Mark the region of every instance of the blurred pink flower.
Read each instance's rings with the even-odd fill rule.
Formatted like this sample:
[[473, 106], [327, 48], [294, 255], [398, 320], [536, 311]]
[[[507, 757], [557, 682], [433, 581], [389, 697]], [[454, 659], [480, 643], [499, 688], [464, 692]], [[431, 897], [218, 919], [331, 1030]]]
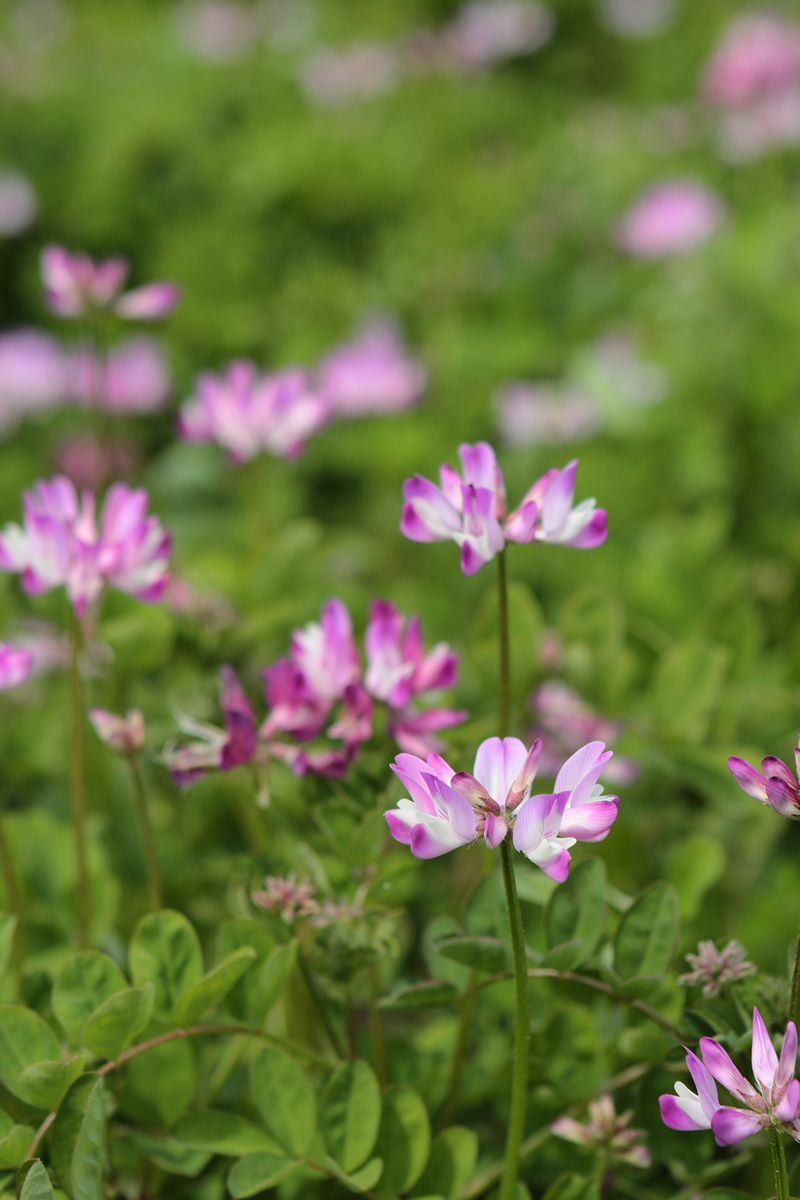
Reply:
[[267, 876], [265, 880], [265, 890], [252, 892], [252, 902], [265, 911], [278, 912], [287, 924], [293, 923], [296, 918], [318, 913], [320, 907], [314, 896], [314, 886], [308, 879], [297, 884], [294, 872], [290, 872], [286, 877]]
[[[530, 705], [537, 717], [536, 724], [530, 735], [542, 739], [541, 771], [548, 776], [556, 776], [567, 759], [582, 745], [589, 741], [600, 740], [606, 744], [615, 742], [620, 732], [620, 724], [595, 714], [574, 691], [561, 681], [551, 680], [540, 685], [530, 698]], [[632, 783], [638, 775], [638, 766], [633, 760], [616, 756], [604, 769], [603, 778], [614, 787]]]
[[27, 620], [22, 623], [14, 634], [11, 643], [16, 650], [23, 651], [31, 655], [31, 675], [36, 676], [68, 668], [71, 660], [71, 649], [65, 636], [56, 628], [43, 621]]
[[105, 442], [90, 433], [70, 438], [58, 444], [54, 456], [54, 462], [59, 474], [65, 475], [79, 489], [99, 490], [109, 479], [130, 477], [138, 463], [138, 447], [130, 441]]
[[722, 40], [706, 65], [703, 76], [703, 94], [709, 102], [723, 109], [738, 109], [755, 100], [779, 93], [800, 84], [800, 25], [769, 13], [740, 16], [733, 20], [724, 33]]
[[171, 385], [169, 371], [164, 353], [159, 343], [150, 337], [143, 336], [128, 339], [113, 347], [104, 361], [92, 351], [85, 348], [78, 351], [71, 357], [72, 393], [78, 401], [88, 406], [94, 405], [112, 413], [147, 413], [161, 408], [169, 396]]
[[301, 65], [298, 76], [298, 83], [309, 99], [319, 107], [339, 107], [351, 101], [371, 98], [392, 89], [398, 74], [398, 61], [396, 51], [390, 46], [367, 42], [354, 44], [345, 48], [322, 47], [313, 52]]
[[599, 11], [604, 24], [614, 33], [621, 37], [632, 39], [647, 39], [663, 33], [671, 24], [675, 14], [676, 0], [599, 0]]
[[715, 194], [708, 189], [691, 181], [676, 180], [655, 185], [645, 191], [624, 215], [617, 230], [617, 242], [621, 249], [635, 257], [647, 259], [657, 259], [689, 253], [707, 241], [725, 221], [726, 210]]
[[112, 308], [119, 315], [127, 319], [148, 320], [164, 318], [174, 308], [180, 298], [180, 290], [175, 283], [164, 281], [152, 283], [120, 295], [128, 272], [128, 265], [125, 259], [117, 257], [96, 263], [87, 255], [73, 255], [60, 246], [51, 244], [44, 248], [39, 259], [46, 305], [57, 317], [70, 318], [83, 316], [94, 309]]
[[570, 385], [560, 386], [552, 384], [514, 382], [502, 386], [495, 395], [494, 400], [500, 434], [508, 445], [522, 448], [539, 444], [554, 445], [587, 437], [596, 432], [600, 425], [600, 416], [595, 399], [588, 390]]
[[194, 395], [181, 407], [178, 423], [178, 434], [187, 441], [214, 441], [227, 450], [234, 462], [247, 461], [263, 450], [278, 457], [293, 458], [301, 454], [308, 437], [322, 429], [329, 419], [328, 402], [312, 388], [306, 373], [296, 368], [288, 368], [276, 373], [259, 375], [254, 363], [239, 360], [229, 364], [222, 374], [203, 372], [197, 377]]
[[57, 339], [36, 330], [21, 330], [0, 335], [0, 431], [11, 428], [20, 418], [58, 406], [68, 398], [70, 387], [69, 360]]
[[550, 1128], [553, 1134], [571, 1142], [608, 1154], [612, 1159], [642, 1168], [648, 1167], [652, 1161], [648, 1147], [642, 1144], [647, 1136], [646, 1131], [630, 1128], [630, 1121], [633, 1115], [632, 1110], [617, 1116], [611, 1095], [605, 1094], [589, 1104], [589, 1120], [583, 1124], [568, 1116], [561, 1117], [553, 1121]]
[[323, 359], [319, 367], [317, 387], [334, 414], [341, 416], [359, 416], [374, 413], [392, 413], [411, 407], [420, 400], [427, 382], [427, 369], [409, 357], [389, 322], [377, 322], [364, 327], [354, 341], [336, 349]]
[[175, 11], [175, 26], [178, 37], [185, 48], [198, 57], [214, 64], [224, 64], [242, 57], [251, 47], [259, 32], [257, 14], [253, 6], [229, 0], [207, 0], [198, 3], [191, 2], [178, 5]]
[[18, 647], [8, 642], [1, 642], [0, 647], [0, 691], [7, 691], [15, 689], [27, 681], [33, 671], [34, 657], [30, 650]]
[[462, 7], [452, 22], [444, 28], [441, 35], [447, 52], [453, 64], [466, 70], [483, 68], [513, 57], [531, 53], [548, 42], [555, 28], [555, 20], [550, 10], [535, 0], [474, 0]]
[[220, 702], [225, 728], [207, 725], [184, 716], [179, 720], [180, 729], [199, 740], [181, 745], [170, 745], [163, 751], [163, 760], [169, 768], [175, 782], [181, 786], [188, 786], [196, 782], [210, 770], [228, 771], [258, 757], [258, 743], [255, 714], [235, 673], [230, 666], [224, 665], [220, 670], [221, 679]]
[[128, 756], [134, 754], [143, 747], [145, 739], [145, 725], [142, 713], [136, 709], [130, 709], [125, 717], [97, 708], [92, 708], [89, 712], [89, 718], [100, 740], [110, 749], [120, 754]]
[[79, 619], [107, 585], [149, 603], [157, 602], [165, 591], [171, 539], [154, 516], [147, 517], [148, 495], [143, 489], [131, 490], [123, 484], [112, 485], [104, 500], [98, 524], [95, 519], [95, 496], [86, 490], [80, 500], [72, 483], [61, 475], [49, 481], [38, 481], [31, 491], [23, 493], [23, 526], [8, 523], [0, 536], [0, 570], [20, 574], [24, 592], [35, 595], [63, 585]]

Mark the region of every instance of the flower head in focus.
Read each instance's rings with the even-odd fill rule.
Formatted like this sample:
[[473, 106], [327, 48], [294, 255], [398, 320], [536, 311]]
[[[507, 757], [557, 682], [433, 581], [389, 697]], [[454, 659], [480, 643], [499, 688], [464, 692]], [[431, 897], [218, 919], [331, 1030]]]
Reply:
[[64, 318], [82, 317], [97, 309], [112, 309], [118, 316], [132, 320], [158, 320], [168, 315], [180, 300], [180, 290], [176, 284], [165, 281], [153, 282], [120, 295], [128, 273], [128, 265], [125, 259], [117, 257], [96, 263], [87, 255], [73, 255], [59, 245], [47, 245], [39, 258], [46, 305], [54, 315]]
[[427, 382], [427, 369], [409, 357], [389, 322], [377, 322], [366, 326], [353, 342], [337, 348], [323, 359], [318, 370], [317, 389], [328, 403], [333, 414], [344, 417], [393, 413], [412, 407], [420, 400]]
[[678, 977], [678, 983], [684, 985], [702, 986], [704, 998], [711, 998], [717, 995], [723, 986], [756, 973], [756, 967], [746, 959], [746, 950], [736, 941], [731, 939], [722, 950], [718, 950], [711, 940], [699, 942], [697, 954], [688, 953], [685, 958], [693, 970]]
[[271, 374], [259, 374], [253, 362], [240, 360], [232, 363], [220, 374], [205, 372], [198, 375], [194, 395], [185, 402], [180, 411], [178, 429], [180, 436], [187, 441], [213, 441], [226, 449], [234, 462], [248, 461], [262, 451], [284, 458], [295, 458], [302, 453], [306, 440], [325, 426], [329, 418], [329, 404], [312, 386], [305, 372], [293, 367]]
[[145, 739], [145, 726], [142, 712], [136, 709], [130, 709], [125, 717], [97, 708], [92, 708], [89, 712], [89, 718], [100, 740], [110, 749], [124, 756], [130, 756], [136, 753], [143, 747]]
[[[728, 767], [741, 789], [747, 794], [770, 807], [780, 815], [792, 820], [800, 820], [800, 784], [797, 778], [781, 760], [773, 756], [767, 756], [762, 760], [760, 772], [738, 756], [730, 756], [727, 761]], [[794, 752], [797, 772], [800, 776], [800, 738]]]
[[531, 486], [516, 509], [507, 516], [505, 484], [492, 447], [483, 441], [474, 445], [462, 444], [459, 448], [462, 476], [447, 464], [440, 466], [440, 487], [420, 475], [407, 479], [403, 487], [404, 502], [400, 530], [410, 540], [421, 542], [453, 540], [460, 547], [462, 573], [472, 575], [502, 550], [508, 541], [524, 544], [539, 541], [585, 549], [600, 546], [606, 539], [606, 513], [590, 498], [573, 507], [576, 459], [561, 470], [551, 469]]
[[605, 1094], [588, 1105], [589, 1119], [584, 1124], [566, 1116], [559, 1118], [551, 1123], [551, 1131], [554, 1135], [579, 1145], [596, 1150], [604, 1151], [614, 1160], [642, 1168], [648, 1167], [651, 1162], [650, 1152], [643, 1143], [647, 1135], [645, 1131], [630, 1128], [632, 1110], [617, 1116], [612, 1096]]
[[655, 185], [644, 192], [623, 216], [617, 231], [617, 243], [622, 250], [634, 257], [645, 259], [661, 259], [691, 253], [709, 239], [723, 225], [726, 215], [725, 208], [716, 195], [708, 189], [692, 181], [676, 180]]
[[38, 481], [30, 492], [23, 493], [23, 524], [8, 523], [0, 535], [0, 570], [21, 575], [22, 589], [33, 596], [63, 585], [77, 617], [81, 618], [107, 585], [150, 604], [160, 600], [166, 588], [171, 541], [155, 516], [147, 516], [148, 494], [144, 489], [130, 490], [125, 484], [114, 484], [107, 493], [97, 520], [95, 516], [95, 495], [87, 490], [79, 497], [72, 483], [61, 475], [49, 481]]
[[3, 641], [0, 645], [0, 691], [9, 691], [15, 689], [25, 683], [32, 674], [34, 663], [34, 656], [30, 650], [18, 647]]
[[285, 877], [269, 876], [265, 877], [265, 889], [256, 891], [251, 895], [254, 904], [266, 911], [279, 913], [282, 919], [288, 924], [292, 924], [296, 919], [319, 913], [320, 907], [314, 896], [314, 885], [308, 880], [296, 882], [295, 873], [291, 872]]
[[[701, 1060], [687, 1050], [687, 1066], [697, 1088], [694, 1094], [682, 1082], [675, 1085], [676, 1095], [662, 1095], [659, 1099], [662, 1119], [668, 1127], [681, 1131], [692, 1131], [711, 1128], [718, 1146], [729, 1146], [754, 1135], [763, 1129], [775, 1128], [787, 1132], [796, 1141], [800, 1141], [800, 1082], [794, 1077], [797, 1051], [797, 1034], [794, 1022], [788, 1023], [779, 1058], [759, 1011], [753, 1010], [752, 1067], [757, 1089], [740, 1073], [723, 1047], [708, 1036], [700, 1039]], [[725, 1086], [744, 1107], [720, 1106], [715, 1080]]]

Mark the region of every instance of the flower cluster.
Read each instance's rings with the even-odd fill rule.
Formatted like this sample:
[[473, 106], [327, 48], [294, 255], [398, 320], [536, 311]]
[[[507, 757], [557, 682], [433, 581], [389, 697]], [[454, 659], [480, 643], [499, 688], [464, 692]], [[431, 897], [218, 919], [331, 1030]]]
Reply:
[[114, 752], [127, 757], [134, 755], [143, 747], [145, 740], [145, 725], [143, 715], [138, 709], [130, 709], [125, 717], [109, 712], [100, 708], [92, 708], [89, 712], [89, 718], [100, 740]]
[[352, 343], [340, 347], [324, 358], [315, 372], [294, 367], [271, 373], [260, 373], [252, 362], [241, 360], [229, 364], [222, 373], [203, 372], [197, 379], [194, 394], [181, 407], [178, 424], [179, 435], [187, 441], [214, 441], [225, 449], [233, 461], [247, 461], [263, 451], [279, 457], [293, 458], [302, 453], [306, 440], [329, 424], [332, 418], [397, 412], [418, 402], [427, 381], [427, 371], [408, 356], [390, 325], [368, 325]]
[[461, 570], [466, 575], [472, 575], [504, 549], [506, 542], [527, 543], [538, 541], [586, 549], [598, 547], [606, 540], [606, 512], [595, 508], [595, 499], [588, 499], [573, 507], [576, 459], [562, 470], [550, 469], [531, 486], [516, 509], [507, 515], [505, 483], [494, 452], [487, 442], [459, 445], [462, 476], [446, 463], [439, 468], [440, 487], [418, 474], [403, 483], [404, 502], [400, 528], [405, 537], [418, 542], [454, 540], [461, 550]]
[[634, 257], [645, 259], [667, 258], [692, 252], [709, 239], [725, 221], [726, 213], [725, 208], [715, 194], [705, 187], [690, 180], [675, 180], [654, 185], [646, 190], [624, 214], [617, 229], [616, 243], [624, 251]]
[[111, 309], [120, 317], [130, 320], [158, 320], [168, 315], [180, 300], [180, 289], [173, 282], [161, 281], [151, 283], [121, 294], [129, 269], [126, 259], [116, 257], [97, 263], [85, 255], [72, 255], [60, 245], [47, 245], [41, 253], [40, 265], [45, 301], [51, 312], [58, 317], [73, 318], [83, 317], [97, 310]]
[[[541, 738], [542, 746], [540, 769], [546, 775], [555, 776], [569, 756], [590, 740], [601, 740], [606, 744], [613, 743], [620, 735], [620, 725], [593, 712], [577, 693], [559, 680], [548, 680], [539, 686], [530, 698], [530, 704], [536, 716], [536, 724], [530, 736]], [[604, 772], [605, 781], [615, 786], [630, 784], [638, 775], [638, 766], [633, 760], [617, 756], [609, 763]]]
[[[231, 667], [223, 667], [222, 707], [224, 730], [183, 718], [181, 727], [201, 740], [165, 750], [164, 758], [178, 783], [191, 784], [209, 769], [226, 770], [246, 762], [262, 764], [271, 758], [284, 762], [296, 774], [344, 776], [361, 743], [372, 736], [375, 699], [386, 707], [388, 731], [401, 749], [425, 754], [443, 747], [436, 734], [465, 720], [466, 712], [442, 707], [417, 707], [416, 699], [453, 685], [457, 678], [457, 655], [442, 642], [425, 655], [418, 617], [406, 620], [387, 600], [373, 600], [364, 641], [367, 664], [364, 674], [353, 635], [350, 614], [341, 600], [334, 598], [324, 603], [319, 620], [293, 632], [289, 653], [262, 671], [268, 715], [259, 728], [254, 712]], [[321, 746], [315, 741], [324, 734], [329, 741]]]
[[297, 918], [317, 914], [321, 908], [314, 897], [314, 886], [308, 879], [297, 884], [294, 872], [290, 872], [286, 877], [269, 876], [265, 877], [265, 889], [252, 892], [252, 899], [254, 904], [266, 911], [279, 913], [285, 923], [292, 924]]
[[769, 756], [762, 759], [761, 772], [737, 756], [728, 757], [727, 765], [740, 787], [749, 795], [770, 807], [780, 815], [792, 820], [800, 819], [800, 744], [800, 737], [794, 753], [798, 777], [777, 757]]
[[114, 484], [107, 493], [97, 520], [94, 494], [87, 491], [79, 498], [73, 484], [61, 475], [49, 481], [38, 481], [30, 491], [23, 493], [23, 524], [8, 523], [0, 535], [0, 570], [21, 575], [23, 591], [35, 596], [63, 585], [77, 617], [82, 618], [107, 585], [147, 603], [158, 602], [167, 585], [171, 540], [155, 516], [147, 516], [148, 494], [144, 489], [131, 490], [123, 484]]
[[473, 774], [455, 771], [435, 752], [424, 760], [409, 754], [399, 754], [391, 768], [409, 793], [384, 815], [394, 839], [409, 846], [417, 859], [433, 858], [483, 837], [488, 848], [495, 848], [511, 833], [514, 847], [558, 883], [567, 878], [570, 862], [569, 848], [577, 841], [596, 842], [605, 839], [617, 815], [618, 796], [605, 796], [598, 777], [612, 755], [601, 742], [590, 743], [573, 755], [559, 771], [553, 794], [531, 794], [541, 751], [541, 741], [535, 742], [530, 750], [516, 737], [486, 739], [477, 750]]
[[746, 950], [736, 941], [731, 939], [720, 952], [711, 940], [699, 942], [697, 955], [689, 953], [685, 957], [692, 970], [678, 977], [678, 984], [702, 986], [702, 993], [705, 998], [711, 998], [717, 995], [723, 986], [754, 974], [756, 970], [755, 966], [746, 959]]
[[[800, 1083], [794, 1076], [797, 1052], [797, 1034], [794, 1022], [788, 1022], [779, 1059], [760, 1013], [753, 1009], [752, 1068], [758, 1090], [740, 1073], [723, 1047], [716, 1041], [707, 1037], [700, 1038], [702, 1060], [688, 1050], [686, 1064], [698, 1091], [695, 1095], [683, 1082], [675, 1085], [676, 1095], [662, 1095], [659, 1099], [662, 1119], [669, 1128], [681, 1131], [692, 1131], [711, 1128], [718, 1146], [728, 1146], [754, 1135], [763, 1129], [778, 1128], [800, 1142]], [[746, 1109], [720, 1105], [715, 1081], [721, 1083]]]
[[617, 1115], [612, 1097], [606, 1093], [588, 1105], [590, 1119], [583, 1124], [568, 1116], [560, 1117], [551, 1123], [551, 1132], [556, 1136], [582, 1146], [606, 1153], [611, 1159], [641, 1168], [647, 1168], [652, 1161], [648, 1147], [642, 1144], [647, 1135], [644, 1131], [630, 1128], [631, 1111]]

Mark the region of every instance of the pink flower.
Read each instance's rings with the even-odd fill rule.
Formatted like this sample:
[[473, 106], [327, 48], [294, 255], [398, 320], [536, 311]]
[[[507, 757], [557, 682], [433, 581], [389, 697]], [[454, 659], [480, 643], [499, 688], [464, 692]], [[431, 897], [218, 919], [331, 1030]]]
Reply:
[[540, 48], [549, 40], [556, 25], [551, 11], [534, 0], [473, 0], [461, 8], [454, 20], [445, 28], [443, 36], [445, 44], [454, 64], [465, 70], [475, 70], [513, 57], [530, 53]]
[[[558, 680], [544, 681], [531, 697], [530, 704], [539, 719], [532, 736], [541, 736], [543, 745], [540, 767], [545, 774], [555, 776], [570, 756], [589, 740], [601, 740], [605, 743], [612, 743], [619, 737], [620, 724], [595, 714], [582, 700], [577, 693]], [[630, 784], [638, 775], [637, 763], [629, 759], [615, 756], [613, 762], [609, 761], [604, 771], [604, 778], [612, 785]]]
[[724, 222], [726, 215], [725, 208], [715, 194], [708, 189], [691, 181], [676, 180], [655, 185], [644, 192], [624, 215], [617, 231], [617, 243], [622, 250], [635, 257], [647, 259], [665, 258], [692, 252], [709, 239]]
[[292, 634], [291, 645], [292, 660], [302, 672], [314, 695], [324, 701], [332, 702], [340, 698], [350, 684], [359, 680], [361, 672], [359, 657], [352, 635], [352, 624], [349, 612], [341, 600], [333, 597], [322, 606], [319, 622], [310, 622]]
[[41, 253], [40, 264], [45, 300], [50, 311], [59, 317], [72, 318], [83, 316], [94, 309], [112, 308], [118, 315], [128, 319], [147, 320], [163, 318], [172, 310], [180, 298], [180, 289], [173, 283], [161, 281], [143, 286], [119, 296], [128, 273], [128, 264], [123, 258], [117, 257], [96, 263], [86, 255], [72, 255], [59, 245], [47, 245]]
[[112, 413], [142, 413], [155, 411], [162, 407], [169, 395], [171, 386], [168, 366], [161, 346], [154, 339], [142, 336], [126, 340], [113, 347], [104, 361], [88, 349], [80, 350], [72, 359], [72, 393], [78, 401], [89, 406], [95, 405]]
[[0, 431], [12, 427], [23, 417], [55, 407], [66, 400], [69, 394], [69, 366], [67, 357], [57, 339], [35, 330], [21, 330], [0, 335]]
[[198, 741], [178, 746], [170, 746], [165, 749], [163, 757], [176, 783], [184, 787], [198, 781], [210, 769], [226, 771], [252, 760], [256, 755], [258, 744], [255, 715], [235, 673], [230, 666], [224, 665], [220, 671], [222, 682], [220, 702], [225, 728], [205, 725], [188, 718], [182, 718], [180, 723], [183, 730], [197, 737]]
[[179, 435], [188, 441], [214, 441], [227, 450], [234, 461], [246, 461], [263, 451], [285, 458], [293, 458], [302, 453], [306, 439], [321, 429], [329, 419], [329, 408], [326, 400], [313, 390], [304, 372], [291, 368], [272, 374], [259, 375], [253, 363], [241, 360], [231, 363], [220, 376], [207, 371], [198, 376], [195, 393], [181, 408], [178, 425]]
[[7, 691], [15, 689], [27, 681], [32, 672], [34, 664], [34, 657], [30, 650], [16, 647], [12, 644], [5, 642], [0, 644], [0, 691]]
[[391, 47], [375, 43], [357, 43], [345, 48], [319, 47], [303, 62], [298, 73], [298, 83], [308, 98], [320, 108], [337, 107], [352, 101], [371, 98], [389, 90], [394, 86], [398, 72], [397, 55]]
[[400, 799], [397, 808], [386, 812], [385, 817], [392, 836], [402, 844], [409, 845], [415, 857], [422, 859], [434, 858], [473, 841], [477, 833], [476, 813], [464, 796], [450, 785], [454, 775], [452, 768], [435, 754], [430, 754], [425, 762], [409, 754], [399, 754], [391, 768], [408, 791], [410, 798]]
[[366, 326], [354, 341], [333, 351], [320, 363], [317, 388], [335, 414], [348, 417], [379, 413], [392, 413], [411, 407], [419, 401], [427, 383], [427, 371], [423, 366], [408, 357], [391, 324], [380, 322]]
[[105, 584], [149, 603], [159, 601], [166, 587], [170, 540], [155, 516], [147, 517], [148, 495], [143, 489], [131, 490], [123, 484], [114, 484], [105, 496], [98, 525], [95, 519], [95, 499], [92, 492], [84, 492], [80, 502], [72, 482], [60, 475], [49, 481], [39, 481], [30, 492], [23, 493], [23, 526], [8, 523], [0, 537], [0, 570], [21, 574], [23, 590], [36, 595], [63, 585], [78, 617], [82, 617], [89, 606], [97, 600]]
[[712, 104], [725, 109], [738, 109], [755, 100], [784, 91], [800, 84], [800, 26], [769, 13], [740, 16], [730, 24], [704, 71], [703, 94]]
[[632, 1110], [617, 1116], [611, 1095], [605, 1094], [589, 1104], [589, 1121], [581, 1123], [568, 1116], [561, 1117], [553, 1121], [550, 1128], [553, 1134], [571, 1142], [603, 1152], [618, 1161], [643, 1168], [649, 1167], [651, 1160], [650, 1152], [642, 1143], [647, 1136], [644, 1131], [630, 1128]]
[[265, 911], [278, 912], [287, 924], [293, 923], [296, 918], [319, 913], [320, 907], [314, 896], [314, 886], [308, 879], [297, 884], [294, 872], [290, 872], [285, 878], [270, 876], [265, 877], [265, 890], [257, 891], [252, 894], [253, 903]]
[[434, 733], [461, 723], [468, 715], [465, 711], [437, 708], [419, 711], [409, 707], [413, 698], [428, 691], [452, 687], [457, 679], [458, 657], [446, 643], [438, 643], [425, 657], [419, 617], [412, 617], [408, 621], [387, 601], [373, 600], [370, 607], [370, 618], [364, 640], [367, 662], [364, 684], [368, 692], [392, 708], [387, 730], [403, 751], [422, 756], [444, 747]]
[[[800, 1083], [794, 1076], [797, 1052], [797, 1034], [794, 1022], [788, 1022], [779, 1059], [768, 1032], [758, 1010], [753, 1009], [752, 1068], [758, 1091], [742, 1075], [719, 1043], [707, 1037], [699, 1039], [703, 1063], [687, 1051], [687, 1065], [698, 1088], [698, 1094], [694, 1095], [682, 1084], [676, 1084], [677, 1097], [666, 1095], [659, 1098], [662, 1120], [671, 1128], [683, 1131], [711, 1128], [718, 1146], [728, 1146], [754, 1135], [762, 1129], [775, 1128], [789, 1133], [796, 1141], [800, 1141]], [[715, 1081], [722, 1083], [745, 1108], [720, 1106]]]
[[[760, 772], [738, 756], [730, 756], [727, 761], [728, 768], [743, 791], [788, 819], [796, 820], [800, 819], [800, 786], [798, 780], [780, 759], [770, 755], [763, 759]], [[800, 775], [800, 738], [794, 751], [797, 771]]]
[[175, 12], [175, 22], [178, 35], [185, 48], [198, 57], [214, 64], [228, 63], [242, 56], [248, 51], [258, 35], [258, 23], [256, 10], [252, 6], [225, 0], [207, 0], [199, 3], [182, 3]]
[[586, 388], [538, 383], [530, 384], [520, 382], [505, 384], [496, 394], [494, 399], [501, 436], [508, 445], [520, 448], [538, 444], [554, 445], [590, 436], [596, 433], [601, 424], [601, 416], [596, 399]]
[[60, 474], [66, 475], [78, 489], [98, 489], [111, 478], [124, 478], [132, 474], [138, 462], [138, 447], [133, 442], [125, 440], [112, 443], [99, 440], [94, 434], [86, 433], [66, 440], [58, 445], [54, 454], [54, 462]]
[[92, 708], [89, 712], [89, 718], [99, 738], [110, 749], [120, 754], [130, 756], [142, 748], [145, 740], [145, 725], [142, 713], [136, 709], [130, 709], [125, 717], [97, 708]]

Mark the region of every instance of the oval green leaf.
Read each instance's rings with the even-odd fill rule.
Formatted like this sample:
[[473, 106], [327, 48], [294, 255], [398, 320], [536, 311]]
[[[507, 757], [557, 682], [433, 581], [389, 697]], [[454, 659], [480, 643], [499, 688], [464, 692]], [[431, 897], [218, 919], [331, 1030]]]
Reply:
[[[556, 888], [549, 901], [544, 916], [544, 927], [547, 946], [552, 951], [558, 947], [561, 951], [559, 959], [549, 954], [545, 962], [560, 969], [571, 969], [579, 965], [593, 952], [602, 934], [605, 922], [605, 891], [606, 875], [604, 863], [600, 859], [590, 858], [579, 864], [565, 881]], [[565, 943], [572, 943], [568, 950]]]
[[497, 938], [489, 936], [456, 936], [439, 941], [435, 947], [436, 952], [459, 963], [493, 974], [499, 973], [507, 969], [509, 964], [509, 955], [506, 945]]
[[237, 1157], [260, 1152], [267, 1152], [280, 1157], [282, 1153], [281, 1147], [266, 1131], [245, 1118], [227, 1111], [207, 1111], [187, 1114], [179, 1120], [174, 1131], [175, 1139], [192, 1148], [226, 1156]]
[[34, 1128], [24, 1125], [14, 1125], [0, 1140], [0, 1169], [4, 1170], [18, 1168], [25, 1158], [34, 1136]]
[[375, 1152], [383, 1159], [382, 1189], [391, 1194], [407, 1192], [416, 1182], [424, 1170], [429, 1155], [431, 1138], [429, 1117], [423, 1101], [413, 1089], [403, 1084], [385, 1090], [383, 1097], [383, 1109]]
[[235, 1163], [228, 1175], [228, 1189], [235, 1200], [251, 1196], [267, 1188], [273, 1187], [288, 1177], [300, 1165], [290, 1159], [280, 1157], [267, 1153], [261, 1152], [248, 1155]]
[[340, 1064], [331, 1077], [323, 1097], [320, 1113], [320, 1131], [328, 1152], [346, 1175], [350, 1175], [367, 1160], [373, 1148], [378, 1132], [381, 1110], [380, 1088], [375, 1074], [366, 1062], [356, 1060]]
[[252, 946], [256, 953], [256, 957], [247, 970], [225, 998], [225, 1008], [239, 1021], [252, 1021], [259, 1025], [264, 1015], [256, 1011], [256, 995], [261, 968], [275, 947], [275, 939], [263, 923], [247, 918], [240, 918], [230, 922], [222, 930], [220, 940], [221, 955], [225, 956], [245, 945]]
[[627, 980], [640, 975], [663, 976], [667, 970], [673, 955], [678, 932], [678, 906], [674, 889], [669, 883], [658, 882], [640, 894], [621, 919], [614, 939], [614, 966], [621, 979]]
[[153, 983], [147, 983], [141, 988], [127, 988], [107, 998], [88, 1018], [83, 1028], [82, 1043], [95, 1054], [112, 1060], [131, 1044], [136, 1036], [148, 1025], [153, 1012], [155, 989]]
[[251, 1089], [254, 1101], [268, 1130], [287, 1154], [302, 1157], [308, 1152], [316, 1131], [316, 1102], [312, 1086], [296, 1062], [280, 1049], [270, 1048], [261, 1052], [251, 1063]]
[[83, 1075], [75, 1081], [60, 1105], [53, 1124], [51, 1136], [51, 1158], [54, 1170], [60, 1184], [73, 1200], [103, 1200], [102, 1161], [105, 1127], [105, 1108], [102, 1077], [94, 1073]]
[[37, 1158], [24, 1163], [18, 1174], [17, 1181], [17, 1194], [18, 1200], [55, 1200], [53, 1187], [47, 1172], [41, 1160]]
[[82, 1033], [85, 1022], [101, 1003], [111, 996], [127, 987], [127, 982], [119, 968], [109, 957], [96, 951], [86, 951], [67, 962], [60, 971], [53, 990], [52, 1003], [55, 1014], [70, 1040], [77, 1044], [82, 1044]]
[[177, 1001], [173, 1010], [173, 1020], [179, 1027], [185, 1027], [193, 1024], [208, 1011], [218, 1006], [257, 956], [256, 950], [249, 946], [243, 946], [230, 954], [189, 988]]
[[478, 1138], [474, 1131], [460, 1126], [451, 1126], [437, 1135], [432, 1142], [427, 1164], [412, 1194], [420, 1198], [429, 1195], [440, 1195], [443, 1200], [455, 1200], [474, 1172], [478, 1154]]
[[377, 1007], [383, 1010], [396, 1010], [411, 1009], [452, 1004], [458, 996], [458, 990], [454, 984], [448, 981], [431, 980], [402, 987], [380, 1001]]
[[59, 1060], [38, 1062], [24, 1069], [19, 1076], [18, 1086], [20, 1091], [24, 1090], [28, 1097], [28, 1102], [38, 1107], [55, 1110], [72, 1083], [83, 1073], [88, 1055], [80, 1054], [66, 1062]]
[[24, 1084], [20, 1082], [20, 1076], [26, 1068], [36, 1063], [60, 1059], [60, 1049], [55, 1036], [50, 1028], [34, 1011], [15, 1005], [0, 1005], [0, 1079], [11, 1092], [27, 1103], [36, 1104]]
[[251, 1015], [251, 1021], [260, 1026], [269, 1011], [282, 995], [287, 985], [291, 972], [296, 960], [298, 943], [295, 938], [287, 944], [278, 946], [269, 954], [260, 971], [255, 985]]
[[134, 983], [139, 986], [151, 981], [155, 987], [154, 1007], [158, 1013], [171, 1013], [178, 998], [202, 977], [202, 955], [199, 939], [192, 925], [181, 913], [168, 909], [146, 915], [136, 927], [130, 944], [129, 957]]
[[374, 1187], [380, 1178], [383, 1170], [383, 1161], [379, 1158], [373, 1158], [359, 1170], [350, 1175], [344, 1172], [336, 1161], [327, 1155], [324, 1163], [348, 1191], [358, 1194], [362, 1194]]

